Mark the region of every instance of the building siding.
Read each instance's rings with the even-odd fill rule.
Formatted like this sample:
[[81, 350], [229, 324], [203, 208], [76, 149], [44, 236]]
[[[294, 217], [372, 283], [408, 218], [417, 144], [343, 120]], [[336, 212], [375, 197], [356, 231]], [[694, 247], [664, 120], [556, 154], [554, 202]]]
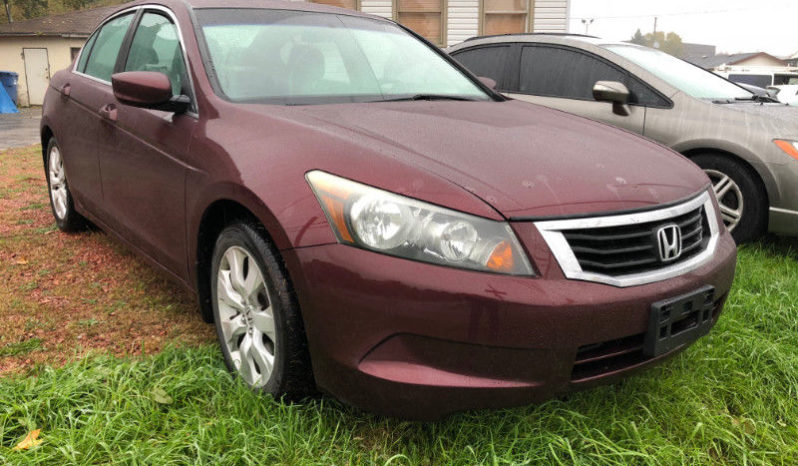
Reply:
[[390, 19], [393, 19], [392, 0], [361, 0], [360, 8], [362, 12]]
[[534, 7], [534, 17], [533, 32], [568, 32], [568, 21], [570, 4], [570, 0], [536, 0]]
[[471, 37], [478, 35], [479, 31], [479, 22], [480, 0], [448, 0], [447, 47], [461, 42]]

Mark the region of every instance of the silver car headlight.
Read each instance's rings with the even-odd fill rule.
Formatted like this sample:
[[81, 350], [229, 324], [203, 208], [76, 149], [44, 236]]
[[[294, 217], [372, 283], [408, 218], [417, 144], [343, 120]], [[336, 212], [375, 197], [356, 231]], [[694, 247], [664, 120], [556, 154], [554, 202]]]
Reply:
[[437, 206], [351, 181], [322, 171], [310, 171], [306, 176], [339, 242], [398, 257], [441, 265], [503, 274], [532, 276], [534, 272], [525, 253], [509, 225], [505, 222], [494, 221]]

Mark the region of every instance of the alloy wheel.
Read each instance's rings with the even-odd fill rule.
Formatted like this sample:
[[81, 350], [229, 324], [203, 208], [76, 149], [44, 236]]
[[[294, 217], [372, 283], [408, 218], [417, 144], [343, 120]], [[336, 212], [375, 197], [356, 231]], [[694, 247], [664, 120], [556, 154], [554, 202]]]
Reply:
[[263, 387], [269, 380], [274, 368], [277, 347], [275, 319], [267, 286], [263, 274], [253, 256], [246, 250], [238, 246], [232, 246], [225, 251], [221, 258], [217, 276], [217, 303], [219, 314], [219, 322], [223, 336], [222, 340], [238, 373], [251, 387]]
[[58, 219], [64, 219], [67, 213], [68, 203], [68, 196], [66, 183], [66, 179], [63, 162], [58, 146], [53, 146], [50, 151], [49, 157], [48, 170], [50, 189], [50, 194], [52, 201], [54, 212]]
[[744, 206], [744, 198], [741, 190], [737, 183], [729, 176], [719, 171], [711, 169], [704, 169], [705, 172], [711, 180], [715, 194], [719, 204], [721, 216], [725, 225], [730, 232], [739, 224], [743, 214]]

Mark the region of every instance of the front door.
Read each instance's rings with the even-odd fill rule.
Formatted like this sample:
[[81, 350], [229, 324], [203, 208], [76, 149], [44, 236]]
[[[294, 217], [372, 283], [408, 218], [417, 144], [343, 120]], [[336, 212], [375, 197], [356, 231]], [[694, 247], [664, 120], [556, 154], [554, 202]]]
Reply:
[[49, 83], [50, 75], [50, 71], [47, 48], [23, 48], [23, 53], [25, 68], [29, 105], [42, 105], [44, 100], [44, 96]]
[[[145, 253], [180, 277], [186, 277], [187, 270], [185, 200], [185, 180], [188, 167], [186, 163], [188, 147], [198, 119], [190, 113], [178, 114], [152, 109], [138, 108], [120, 103], [108, 87], [100, 109], [103, 119], [98, 135], [98, 147], [105, 207], [110, 213], [111, 227]], [[191, 93], [176, 26], [161, 11], [144, 11], [138, 21], [126, 56], [124, 51], [116, 67], [116, 71], [147, 71], [164, 73], [169, 77], [176, 95]]]
[[[645, 117], [646, 107], [634, 103], [634, 84], [627, 73], [594, 55], [567, 47], [543, 45], [527, 45], [520, 48], [518, 82], [512, 92], [504, 92], [510, 97], [557, 109], [642, 134]], [[595, 101], [592, 91], [596, 81], [618, 81], [628, 86], [632, 92], [630, 114], [625, 116], [614, 114], [612, 103]]]

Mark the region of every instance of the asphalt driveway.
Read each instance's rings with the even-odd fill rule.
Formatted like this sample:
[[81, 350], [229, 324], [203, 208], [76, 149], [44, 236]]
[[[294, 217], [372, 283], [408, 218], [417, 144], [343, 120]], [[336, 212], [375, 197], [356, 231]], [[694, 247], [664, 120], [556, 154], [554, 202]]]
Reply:
[[0, 151], [14, 147], [26, 146], [39, 143], [39, 124], [41, 117], [41, 107], [21, 108], [20, 113], [14, 114], [0, 114]]

